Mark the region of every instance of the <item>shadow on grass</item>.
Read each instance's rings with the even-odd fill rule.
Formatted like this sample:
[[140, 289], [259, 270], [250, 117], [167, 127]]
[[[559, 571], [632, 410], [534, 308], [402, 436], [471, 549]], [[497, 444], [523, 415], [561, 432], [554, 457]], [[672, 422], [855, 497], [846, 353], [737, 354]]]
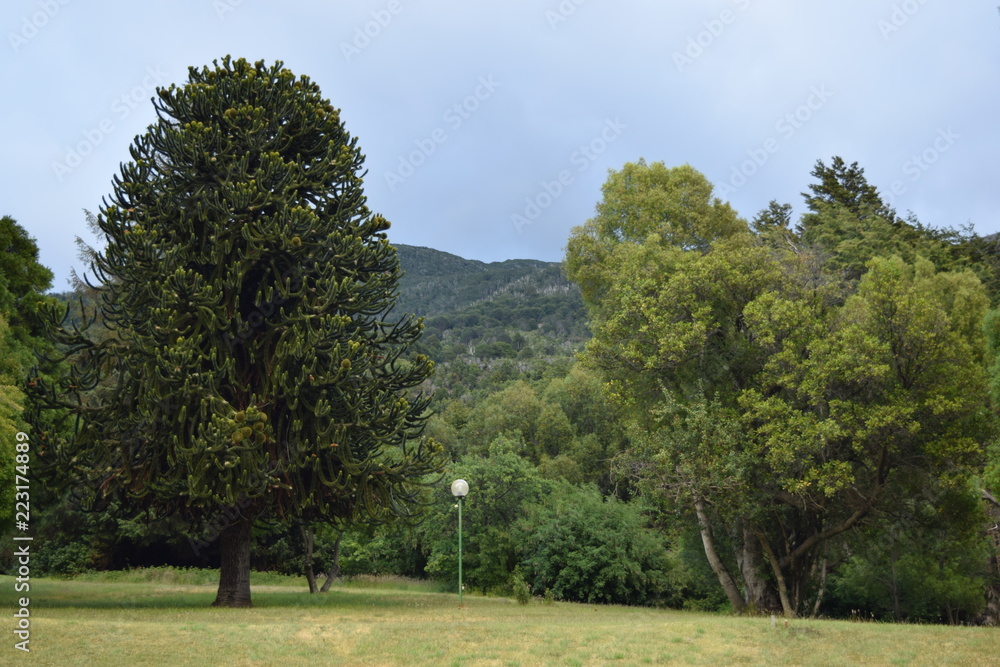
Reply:
[[[0, 606], [14, 609], [21, 596], [29, 595], [32, 609], [171, 610], [197, 610], [218, 609], [221, 614], [230, 609], [211, 607], [216, 595], [216, 584], [164, 583], [160, 582], [84, 581], [79, 580], [39, 579], [30, 582], [30, 590], [27, 594], [15, 592], [12, 577], [0, 577]], [[345, 582], [344, 586], [336, 586], [324, 594], [311, 594], [304, 588], [295, 588], [285, 585], [251, 584], [252, 609], [299, 608], [326, 608], [347, 610], [370, 609], [388, 609], [406, 607], [448, 607], [454, 605], [454, 596], [428, 590], [427, 586], [418, 586], [413, 590], [392, 590], [366, 582]]]

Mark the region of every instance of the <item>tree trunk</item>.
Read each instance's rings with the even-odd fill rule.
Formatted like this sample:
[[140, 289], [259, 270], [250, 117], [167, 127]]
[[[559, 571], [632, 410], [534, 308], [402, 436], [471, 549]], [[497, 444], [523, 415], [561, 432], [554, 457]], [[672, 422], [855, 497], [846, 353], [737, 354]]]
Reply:
[[705, 500], [696, 495], [694, 504], [699, 523], [706, 556], [712, 569], [718, 578], [733, 608], [735, 613], [744, 613], [746, 605], [736, 583], [719, 556], [715, 545], [713, 531], [707, 514]]
[[316, 579], [313, 566], [313, 556], [315, 540], [313, 528], [304, 524], [299, 524], [300, 532], [303, 540], [304, 550], [304, 567], [310, 594], [317, 593], [317, 588]]
[[896, 569], [897, 560], [893, 553], [890, 571], [891, 577], [891, 592], [892, 596], [895, 622], [898, 622], [902, 620], [901, 606], [900, 599], [898, 581]]
[[775, 555], [769, 543], [762, 533], [758, 533], [760, 543], [771, 564], [777, 582], [779, 597], [785, 618], [792, 618], [796, 617], [796, 610], [789, 599], [786, 581], [778, 560]]
[[986, 608], [976, 621], [982, 625], [995, 626], [1000, 625], [1000, 503], [985, 488], [982, 492], [982, 497], [986, 504], [987, 521], [986, 532], [992, 547], [988, 564], [988, 570], [990, 574], [987, 579], [986, 592]]
[[338, 536], [334, 546], [334, 550], [331, 565], [326, 575], [326, 580], [323, 585], [320, 592], [327, 593], [332, 583], [340, 574], [339, 558], [341, 550], [341, 542], [343, 535], [343, 530]]
[[245, 516], [239, 516], [222, 531], [220, 537], [220, 580], [216, 599], [212, 606], [239, 607], [251, 607], [250, 576], [251, 528], [252, 518]]
[[819, 612], [824, 595], [828, 571], [828, 564], [827, 559], [825, 556], [822, 560], [819, 588], [811, 616], [811, 618], [816, 618]]
[[757, 613], [771, 613], [780, 607], [773, 588], [763, 575], [764, 562], [760, 544], [756, 535], [747, 521], [741, 521], [742, 546], [738, 553], [738, 564], [745, 587], [745, 599], [750, 610]]

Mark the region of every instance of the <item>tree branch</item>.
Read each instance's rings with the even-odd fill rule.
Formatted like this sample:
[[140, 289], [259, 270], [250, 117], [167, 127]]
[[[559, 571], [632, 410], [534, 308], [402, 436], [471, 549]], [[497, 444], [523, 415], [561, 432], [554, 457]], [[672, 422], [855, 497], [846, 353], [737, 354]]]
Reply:
[[884, 487], [878, 486], [869, 499], [842, 523], [827, 530], [811, 535], [790, 553], [781, 558], [779, 566], [784, 570], [818, 544], [850, 529], [862, 518], [870, 512], [881, 492]]

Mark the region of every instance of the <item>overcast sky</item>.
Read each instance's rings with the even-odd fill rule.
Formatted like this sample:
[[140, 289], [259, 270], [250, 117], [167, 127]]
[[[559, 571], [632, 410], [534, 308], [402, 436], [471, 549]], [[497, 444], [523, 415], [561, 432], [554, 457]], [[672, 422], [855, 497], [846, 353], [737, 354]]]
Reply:
[[858, 165], [902, 215], [911, 210], [923, 223], [938, 227], [972, 224], [982, 234], [1000, 231], [1000, 192], [997, 161], [1000, 151], [1000, 0], [841, 0], [836, 2], [760, 0], [507, 0], [503, 2], [388, 0], [359, 1], [163, 0], [85, 2], [81, 0], [6, 0], [3, 5], [3, 80], [0, 215], [11, 215], [35, 237], [61, 291], [76, 260], [73, 237], [85, 234], [83, 209], [97, 211], [133, 139], [155, 119], [150, 101], [156, 86], [185, 82], [188, 66], [204, 66], [225, 55], [284, 62], [288, 69], [317, 81], [367, 155], [365, 187], [370, 207], [393, 222], [390, 239], [491, 262], [515, 257], [560, 261], [570, 229], [590, 218], [609, 170], [638, 159], [695, 166], [747, 220], [773, 199], [793, 204], [797, 218], [814, 163], [838, 155]]

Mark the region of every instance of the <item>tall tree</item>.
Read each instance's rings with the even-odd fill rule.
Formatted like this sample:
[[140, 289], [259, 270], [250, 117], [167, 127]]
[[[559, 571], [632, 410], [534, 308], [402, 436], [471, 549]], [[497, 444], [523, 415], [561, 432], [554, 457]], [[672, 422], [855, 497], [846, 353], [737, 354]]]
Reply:
[[[58, 387], [44, 388], [50, 405], [73, 409], [80, 421], [73, 437], [48, 450], [48, 467], [72, 473], [67, 479], [93, 491], [90, 502], [117, 496], [122, 503], [186, 516], [219, 536], [222, 557], [217, 606], [248, 606], [251, 528], [257, 521], [297, 519], [347, 524], [409, 514], [427, 475], [439, 469], [437, 446], [419, 438], [428, 399], [418, 388], [433, 370], [429, 358], [407, 354], [423, 326], [413, 316], [390, 317], [400, 276], [398, 256], [385, 235], [390, 223], [367, 208], [362, 188], [363, 156], [334, 108], [308, 77], [295, 77], [280, 61], [271, 66], [226, 58], [211, 67], [191, 68], [186, 84], [157, 90], [156, 122], [131, 145], [132, 161], [125, 163], [96, 219], [106, 245], [94, 260], [101, 314], [116, 336], [98, 343], [80, 332], [53, 326], [53, 334], [76, 357], [74, 376]], [[99, 379], [114, 374], [115, 384], [101, 390]]]
[[[737, 217], [705, 245], [680, 242], [668, 230], [698, 227], [698, 214], [682, 220], [656, 212], [672, 210], [653, 195], [654, 210], [604, 218], [605, 207], [570, 238], [567, 259], [571, 279], [600, 288], [583, 290], [595, 330], [585, 358], [603, 371], [611, 391], [631, 413], [635, 426], [634, 445], [621, 468], [668, 508], [697, 521], [708, 559], [735, 609], [771, 606], [776, 597], [787, 615], [797, 614], [815, 590], [810, 577], [827, 542], [851, 529], [925, 476], [968, 474], [982, 436], [986, 386], [981, 321], [988, 303], [978, 279], [970, 272], [938, 273], [929, 261], [871, 260], [859, 281], [843, 281], [798, 244], [762, 243]], [[725, 209], [706, 192], [698, 199], [681, 190], [674, 210]], [[736, 553], [722, 554], [716, 530], [725, 527]], [[636, 221], [646, 220], [644, 234], [616, 233]]]
[[[767, 490], [775, 502], [757, 521], [757, 535], [768, 554], [786, 613], [797, 613], [805, 602], [810, 573], [821, 561], [824, 542], [875, 518], [878, 511], [892, 508], [900, 513], [905, 504], [899, 501], [936, 485], [938, 479], [967, 479], [981, 459], [981, 442], [987, 433], [985, 347], [981, 324], [988, 302], [980, 281], [970, 272], [938, 274], [927, 260], [910, 266], [898, 258], [872, 260], [856, 291], [841, 307], [821, 311], [797, 307], [794, 300], [772, 294], [749, 307], [745, 313], [751, 330], [769, 357], [755, 384], [738, 398], [751, 438], [750, 454], [767, 473]], [[807, 314], [799, 319], [786, 315], [797, 310]]]

